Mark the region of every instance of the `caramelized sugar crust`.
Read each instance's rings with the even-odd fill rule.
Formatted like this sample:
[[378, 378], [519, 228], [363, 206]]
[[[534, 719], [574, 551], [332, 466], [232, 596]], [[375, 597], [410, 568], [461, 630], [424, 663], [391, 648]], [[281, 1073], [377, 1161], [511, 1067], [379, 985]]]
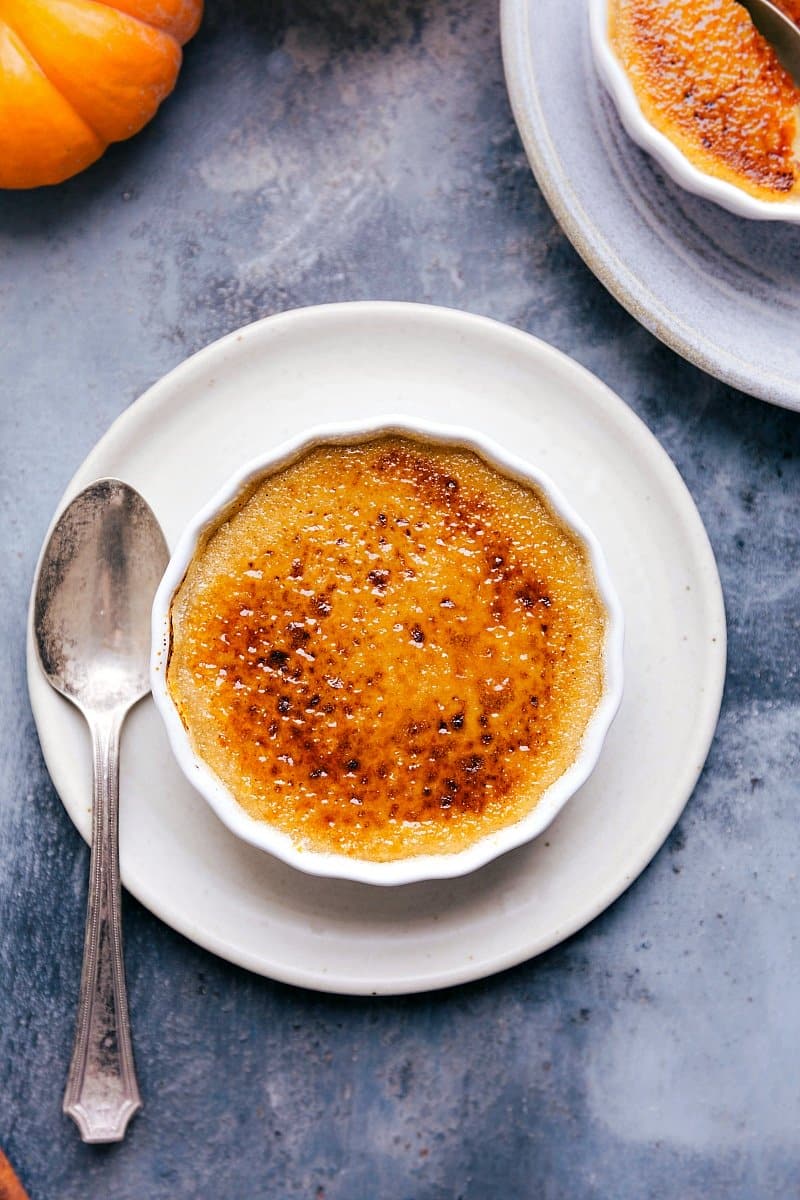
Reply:
[[397, 436], [350, 447], [322, 447], [262, 482], [199, 549], [173, 602], [168, 686], [196, 750], [249, 813], [289, 834], [298, 846], [379, 861], [458, 851], [490, 831], [518, 821], [574, 760], [603, 686], [604, 615], [586, 552], [537, 491], [504, 478], [471, 452], [425, 446]]
[[[759, 199], [780, 200], [800, 190], [800, 164], [798, 160], [798, 111], [800, 92], [738, 0], [612, 0], [610, 34], [615, 50], [630, 79], [646, 119], [669, 138], [701, 170], [736, 184]], [[787, 15], [800, 23], [800, 0], [777, 0]]]

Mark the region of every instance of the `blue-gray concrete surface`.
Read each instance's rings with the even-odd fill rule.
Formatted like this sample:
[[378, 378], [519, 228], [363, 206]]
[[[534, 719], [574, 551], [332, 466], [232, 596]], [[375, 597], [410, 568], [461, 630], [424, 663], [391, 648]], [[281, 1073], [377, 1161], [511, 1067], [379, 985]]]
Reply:
[[[61, 189], [0, 196], [0, 383], [2, 498], [0, 733], [0, 1139], [35, 1200], [506, 1200], [752, 1200], [800, 1196], [800, 959], [797, 939], [800, 683], [798, 678], [800, 419], [733, 392], [684, 363], [642, 330], [603, 290], [561, 235], [529, 173], [504, 92], [495, 0], [211, 0], [203, 30], [188, 50], [178, 90], [146, 132]], [[48, 783], [25, 694], [24, 612], [36, 554], [55, 505], [71, 473], [116, 415], [160, 375], [215, 336], [281, 308], [330, 300], [375, 297], [426, 300], [489, 314], [544, 336], [598, 373], [639, 412], [681, 468], [707, 524], [722, 572], [730, 624], [730, 669], [720, 728], [702, 781], [668, 844], [631, 890], [591, 927], [547, 955], [502, 976], [443, 994], [393, 1000], [355, 1000], [304, 993], [251, 976], [192, 946], [126, 897], [127, 955], [138, 1064], [147, 1106], [120, 1147], [85, 1148], [59, 1108], [73, 1029], [88, 855]]]

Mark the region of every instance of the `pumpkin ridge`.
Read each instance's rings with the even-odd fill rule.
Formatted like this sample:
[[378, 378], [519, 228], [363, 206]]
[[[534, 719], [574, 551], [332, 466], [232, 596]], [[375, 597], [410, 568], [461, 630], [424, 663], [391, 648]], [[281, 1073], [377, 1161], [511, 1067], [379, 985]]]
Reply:
[[105, 144], [129, 138], [150, 120], [174, 87], [182, 57], [180, 43], [169, 33], [139, 19], [133, 14], [113, 7], [100, 0], [6, 0], [16, 22], [31, 22], [31, 39], [36, 49], [37, 61], [44, 62], [47, 77]]
[[123, 9], [119, 8], [109, 0], [95, 0], [104, 7], [112, 9], [116, 12], [132, 17], [141, 24], [145, 25], [159, 33], [171, 38], [180, 45], [177, 38], [169, 31], [142, 16], [129, 13], [127, 9]]
[[75, 115], [104, 146], [108, 145], [107, 141], [86, 117], [76, 107], [58, 86], [41, 63], [38, 56], [29, 45], [24, 36], [17, 26], [7, 15], [3, 14], [0, 18], [0, 23], [5, 24], [19, 41], [30, 59], [36, 66], [42, 75], [58, 93], [64, 102]]
[[0, 18], [0, 108], [4, 113], [3, 102], [11, 106], [6, 118], [11, 124], [0, 123], [0, 187], [14, 189], [58, 183], [84, 169], [100, 157], [107, 145], [58, 90], [28, 46], [10, 23]]
[[61, 183], [97, 160], [110, 143], [130, 138], [152, 119], [174, 87], [181, 66], [183, 45], [193, 37], [202, 19], [203, 0], [0, 0], [0, 188], [28, 188]]

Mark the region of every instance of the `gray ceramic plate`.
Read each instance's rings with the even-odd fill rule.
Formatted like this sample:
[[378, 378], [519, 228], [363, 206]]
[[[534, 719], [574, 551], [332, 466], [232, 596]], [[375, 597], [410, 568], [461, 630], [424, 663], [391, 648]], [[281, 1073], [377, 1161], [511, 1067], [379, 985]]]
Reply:
[[594, 68], [589, 39], [587, 6], [580, 0], [503, 0], [501, 20], [505, 71], [513, 109], [534, 174], [555, 215], [580, 254], [606, 287], [643, 325], [686, 358], [722, 380], [774, 404], [800, 411], [800, 227], [787, 224], [747, 221], [685, 192], [628, 138]]

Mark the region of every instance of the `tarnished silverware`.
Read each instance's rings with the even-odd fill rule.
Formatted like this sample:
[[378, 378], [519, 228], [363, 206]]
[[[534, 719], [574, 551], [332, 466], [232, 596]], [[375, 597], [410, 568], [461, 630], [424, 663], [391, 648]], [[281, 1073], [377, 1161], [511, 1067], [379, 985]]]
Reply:
[[153, 513], [136, 490], [115, 479], [102, 479], [82, 491], [61, 514], [44, 551], [37, 578], [34, 607], [35, 640], [42, 668], [53, 687], [77, 706], [89, 724], [92, 737], [94, 777], [91, 862], [83, 963], [75, 1043], [62, 1107], [74, 1119], [85, 1142], [121, 1141], [130, 1118], [142, 1107], [133, 1061], [122, 948], [118, 838], [119, 734], [128, 709], [149, 692], [150, 613], [153, 597], [168, 560], [167, 545]]

